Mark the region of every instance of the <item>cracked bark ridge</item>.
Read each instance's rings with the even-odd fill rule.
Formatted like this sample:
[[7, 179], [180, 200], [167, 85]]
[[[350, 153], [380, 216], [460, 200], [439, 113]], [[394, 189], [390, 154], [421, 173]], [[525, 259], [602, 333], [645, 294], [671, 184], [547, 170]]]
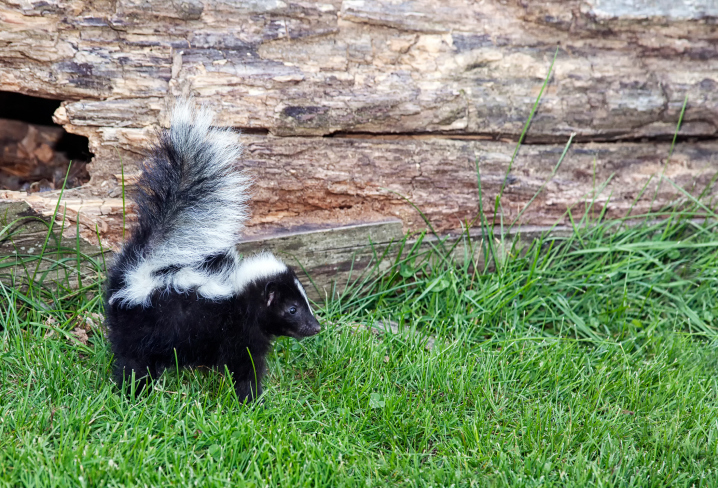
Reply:
[[[68, 131], [88, 137], [96, 159], [90, 166], [91, 180], [76, 198], [102, 206], [119, 196], [120, 163], [130, 175], [159, 126], [166, 125], [169, 102], [177, 95], [192, 95], [218, 112], [218, 124], [244, 129], [249, 148], [245, 164], [258, 175], [251, 232], [316, 223], [340, 223], [398, 216], [408, 228], [422, 225], [410, 206], [384, 189], [391, 189], [412, 199], [440, 229], [454, 228], [477, 211], [474, 159], [481, 161], [486, 202], [493, 202], [517, 138], [530, 111], [557, 45], [560, 55], [527, 141], [512, 169], [503, 209], [515, 217], [549, 175], [569, 135], [576, 132], [578, 144], [523, 218], [524, 224], [553, 224], [567, 208], [581, 209], [596, 183], [613, 177], [598, 199], [616, 216], [631, 202], [651, 175], [661, 174], [685, 95], [690, 99], [681, 133], [683, 139], [665, 173], [676, 182], [693, 190], [715, 173], [715, 140], [718, 123], [718, 10], [710, 0], [572, 0], [548, 2], [447, 0], [325, 0], [321, 2], [266, 0], [236, 3], [213, 0], [156, 1], [2, 0], [0, 4], [0, 89], [65, 100], [55, 117]], [[88, 209], [109, 228], [103, 238], [115, 243], [118, 224], [111, 210]], [[677, 194], [671, 185], [662, 185], [655, 204], [664, 203]]]

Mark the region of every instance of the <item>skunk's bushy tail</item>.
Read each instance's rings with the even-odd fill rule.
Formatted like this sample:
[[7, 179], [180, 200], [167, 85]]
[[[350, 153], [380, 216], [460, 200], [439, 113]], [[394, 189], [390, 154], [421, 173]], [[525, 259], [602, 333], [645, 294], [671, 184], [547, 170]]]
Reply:
[[164, 287], [185, 288], [207, 285], [207, 265], [214, 258], [225, 256], [234, 260], [234, 248], [248, 215], [247, 201], [251, 179], [236, 166], [243, 150], [238, 135], [231, 130], [212, 126], [212, 113], [205, 108], [195, 109], [191, 100], [178, 100], [173, 111], [170, 129], [162, 132], [160, 140], [143, 166], [135, 197], [138, 219], [137, 228], [114, 266], [122, 273], [122, 286], [112, 292], [109, 301], [130, 305], [147, 304], [153, 290]]
[[140, 233], [150, 236], [148, 244], [154, 256], [169, 254], [174, 264], [194, 263], [235, 245], [248, 215], [247, 204], [250, 180], [236, 165], [242, 153], [242, 147], [238, 135], [230, 130], [212, 126], [212, 114], [205, 108], [195, 110], [191, 101], [177, 101], [171, 120], [171, 128], [163, 133], [149, 161], [144, 164], [135, 199], [138, 209]]

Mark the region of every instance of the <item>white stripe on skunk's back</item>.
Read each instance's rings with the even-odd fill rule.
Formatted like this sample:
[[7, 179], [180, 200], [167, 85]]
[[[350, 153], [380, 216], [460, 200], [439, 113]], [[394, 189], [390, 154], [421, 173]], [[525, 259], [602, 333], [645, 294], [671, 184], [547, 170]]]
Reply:
[[287, 266], [272, 254], [267, 252], [263, 252], [247, 258], [241, 261], [238, 267], [233, 274], [233, 288], [237, 293], [241, 293], [247, 285], [254, 281], [271, 277], [287, 271]]
[[[248, 285], [255, 281], [269, 278], [287, 271], [289, 267], [270, 253], [261, 253], [242, 260], [233, 248], [229, 253], [234, 263], [219, 272], [211, 272], [203, 266], [195, 267], [185, 266], [166, 274], [156, 274], [146, 262], [125, 274], [126, 286], [110, 297], [110, 303], [118, 301], [124, 305], [135, 306], [139, 305], [148, 306], [152, 294], [157, 290], [183, 293], [195, 291], [201, 297], [213, 300], [225, 299], [243, 292]], [[300, 292], [306, 299], [306, 295], [300, 283], [296, 282]]]

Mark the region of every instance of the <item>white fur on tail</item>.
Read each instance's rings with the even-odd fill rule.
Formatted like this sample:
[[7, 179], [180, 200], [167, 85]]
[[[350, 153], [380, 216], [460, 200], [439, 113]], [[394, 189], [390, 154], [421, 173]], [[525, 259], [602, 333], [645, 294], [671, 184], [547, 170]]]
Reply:
[[188, 184], [203, 178], [213, 179], [221, 184], [197, 204], [183, 210], [178, 223], [173, 230], [153, 252], [151, 260], [156, 261], [162, 266], [173, 264], [196, 264], [211, 256], [233, 248], [241, 234], [249, 214], [248, 204], [251, 179], [244, 173], [235, 169], [242, 152], [242, 145], [238, 135], [230, 129], [212, 127], [213, 115], [206, 107], [196, 110], [190, 99], [177, 102], [172, 115], [170, 133], [172, 145], [185, 161], [188, 172]]
[[[152, 235], [146, 252], [130, 267], [124, 270], [126, 285], [110, 297], [110, 303], [117, 301], [126, 305], [147, 305], [154, 290], [171, 288], [180, 291], [196, 288], [199, 294], [208, 298], [221, 298], [231, 295], [244, 280], [235, 278], [241, 265], [234, 249], [249, 213], [247, 203], [251, 179], [235, 166], [242, 154], [242, 146], [238, 135], [231, 130], [212, 126], [213, 114], [205, 108], [196, 110], [191, 100], [179, 100], [173, 110], [169, 132], [169, 140], [180, 160], [181, 186], [199, 185], [203, 181], [211, 181], [215, 183], [208, 192], [188, 205], [178, 202], [164, 203], [159, 215], [169, 223]], [[221, 274], [210, 274], [203, 266], [206, 257], [232, 252], [235, 257], [235, 266]], [[276, 259], [263, 258], [246, 263], [254, 274], [256, 266], [264, 265], [273, 270], [285, 265]], [[158, 271], [171, 268], [173, 272], [158, 275]]]

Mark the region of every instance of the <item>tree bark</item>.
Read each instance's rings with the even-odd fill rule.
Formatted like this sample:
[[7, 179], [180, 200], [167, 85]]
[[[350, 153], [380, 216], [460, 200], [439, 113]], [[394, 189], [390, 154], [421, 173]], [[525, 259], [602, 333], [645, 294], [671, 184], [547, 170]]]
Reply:
[[[548, 2], [447, 0], [326, 0], [322, 2], [266, 0], [236, 3], [213, 0], [173, 2], [48, 0], [43, 2], [0, 0], [0, 89], [65, 100], [54, 118], [69, 131], [89, 138], [94, 157], [89, 184], [68, 194], [67, 208], [88, 216], [81, 233], [95, 239], [95, 224], [106, 244], [117, 246], [121, 232], [121, 165], [130, 177], [159, 128], [167, 124], [168, 108], [176, 95], [192, 95], [218, 112], [217, 123], [244, 131], [247, 150], [243, 165], [258, 176], [249, 235], [307, 226], [329, 226], [399, 217], [407, 229], [425, 225], [401, 194], [416, 204], [439, 230], [455, 229], [479, 211], [475, 162], [479, 162], [484, 209], [490, 213], [508, 171], [507, 186], [502, 199], [503, 218], [537, 226], [565, 222], [567, 209], [580, 213], [592, 199], [612, 216], [663, 204], [680, 194], [670, 182], [654, 187], [661, 174], [689, 191], [701, 190], [716, 172], [716, 135], [718, 124], [718, 9], [712, 1], [554, 0]], [[512, 165], [510, 158], [558, 47], [554, 70], [524, 145]], [[53, 207], [53, 194], [34, 197], [4, 191], [6, 200], [26, 200], [41, 213]], [[689, 98], [676, 151], [667, 164], [670, 145], [685, 97]], [[556, 173], [552, 172], [571, 133], [577, 141]], [[521, 211], [541, 188], [530, 208]]]

